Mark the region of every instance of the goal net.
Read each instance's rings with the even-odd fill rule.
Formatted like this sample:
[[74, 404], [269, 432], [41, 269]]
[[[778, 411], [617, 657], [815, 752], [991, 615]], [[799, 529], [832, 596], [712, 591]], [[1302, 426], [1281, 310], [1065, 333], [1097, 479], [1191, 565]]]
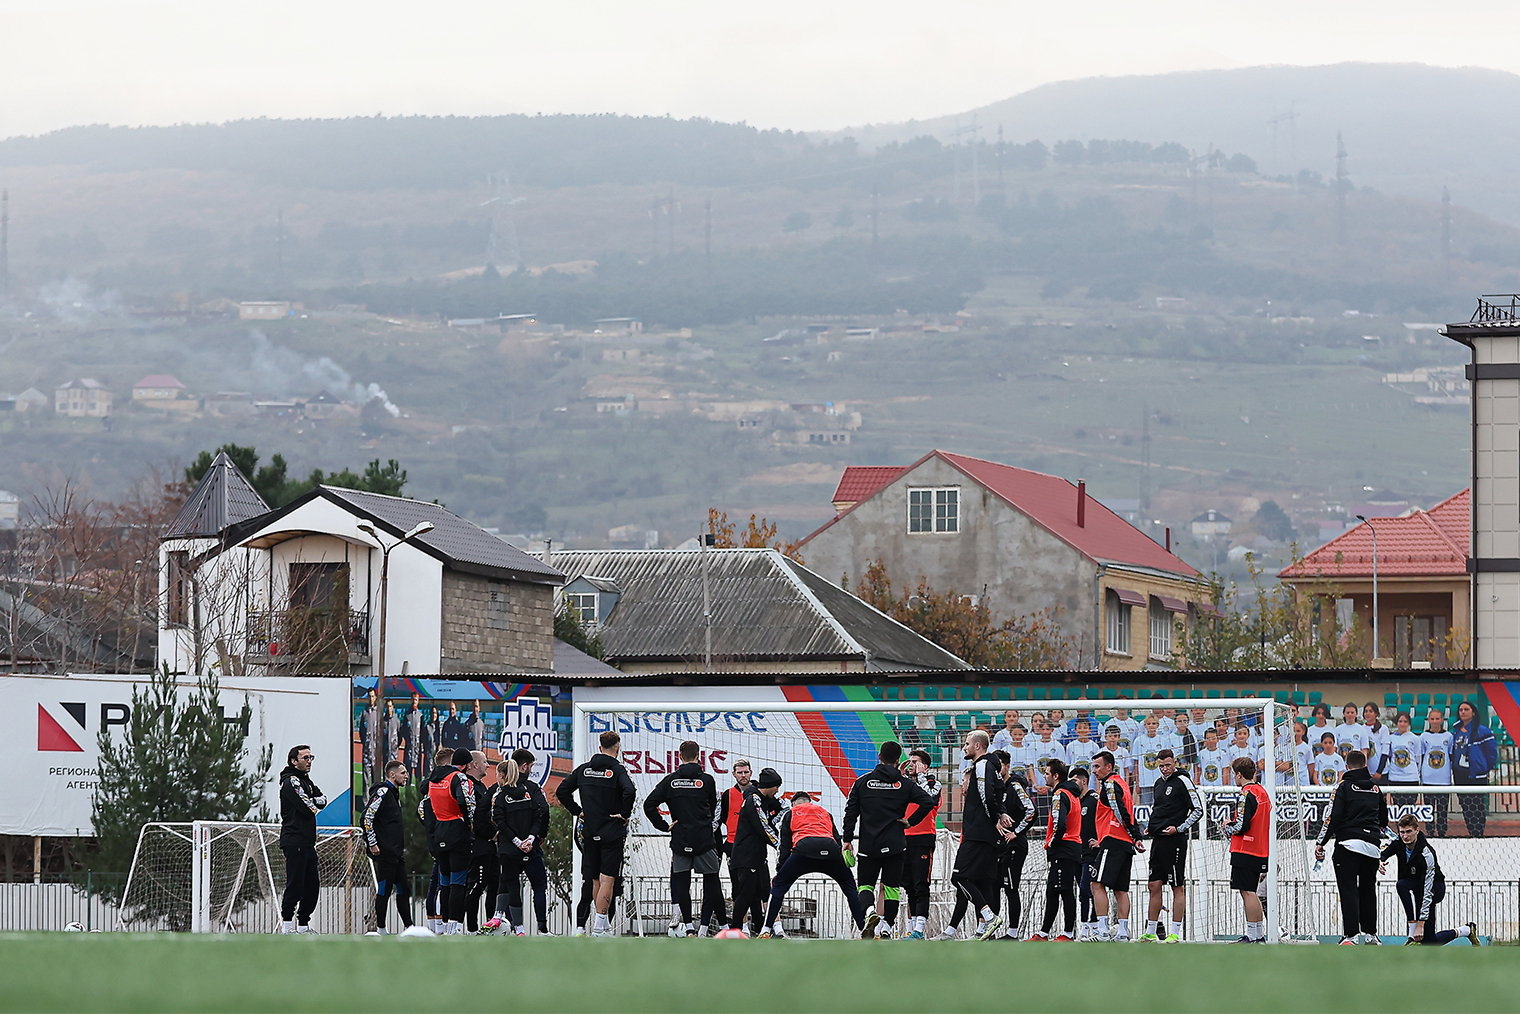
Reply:
[[[638, 789], [614, 930], [626, 934], [664, 933], [674, 918], [669, 891], [670, 853], [666, 839], [643, 818], [642, 801], [659, 780], [679, 766], [678, 748], [685, 739], [699, 743], [701, 767], [717, 779], [720, 791], [733, 785], [732, 767], [747, 760], [754, 775], [769, 766], [782, 775], [782, 796], [806, 790], [843, 822], [846, 797], [855, 779], [875, 768], [880, 745], [890, 740], [929, 755], [930, 772], [942, 786], [928, 930], [932, 935], [948, 922], [956, 898], [950, 880], [963, 811], [963, 743], [967, 733], [980, 727], [1029, 775], [1036, 812], [1019, 889], [1024, 934], [1040, 927], [1048, 868], [1043, 846], [1050, 805], [1043, 767], [1053, 758], [1087, 767], [1096, 752], [1114, 745], [1118, 766], [1132, 788], [1137, 821], [1144, 828], [1153, 803], [1152, 788], [1160, 776], [1159, 751], [1169, 748], [1207, 797], [1205, 817], [1191, 830], [1185, 885], [1187, 912], [1178, 931], [1187, 940], [1233, 939], [1244, 932], [1241, 898], [1230, 889], [1229, 844], [1221, 829], [1229, 822], [1235, 796], [1229, 765], [1236, 756], [1249, 756], [1260, 766], [1262, 785], [1285, 801], [1292, 733], [1267, 699], [1008, 701], [777, 701], [704, 698], [700, 690], [681, 700], [629, 698], [602, 703], [580, 694], [575, 702], [574, 750], [577, 765], [597, 751], [599, 734], [611, 730], [620, 734], [620, 756]], [[780, 922], [788, 935], [827, 938], [853, 935], [848, 903], [831, 880], [808, 875], [789, 891]], [[1276, 922], [1284, 906], [1281, 884], [1297, 882], [1309, 873], [1316, 822], [1305, 846], [1305, 821], [1279, 807], [1269, 848], [1269, 873], [1262, 885], [1270, 939], [1279, 939]], [[1138, 938], [1147, 914], [1148, 856], [1135, 856], [1130, 890], [1132, 935]], [[905, 893], [896, 929], [904, 929], [908, 915]], [[1173, 892], [1163, 891], [1169, 922]], [[732, 896], [725, 867], [725, 898]]]
[[[280, 825], [233, 822], [150, 823], [142, 828], [120, 908], [118, 926], [122, 931], [229, 932], [277, 932], [281, 926], [281, 899], [285, 882], [285, 858], [279, 847]], [[375, 878], [360, 828], [319, 828], [317, 846], [320, 893], [310, 925], [318, 933], [363, 933], [374, 927]]]

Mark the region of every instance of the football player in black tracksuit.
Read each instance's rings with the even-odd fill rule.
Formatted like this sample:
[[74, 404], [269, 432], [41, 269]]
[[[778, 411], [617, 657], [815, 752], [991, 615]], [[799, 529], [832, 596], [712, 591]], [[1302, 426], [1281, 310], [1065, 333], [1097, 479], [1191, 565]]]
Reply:
[[[779, 846], [779, 826], [784, 807], [777, 795], [783, 779], [773, 768], [765, 767], [747, 787], [739, 811], [730, 860], [733, 894], [732, 928], [758, 935], [763, 925], [766, 903], [770, 888], [767, 848]], [[744, 924], [746, 913], [751, 923], [747, 930]]]
[[1376, 922], [1376, 878], [1383, 840], [1387, 837], [1388, 813], [1386, 797], [1373, 782], [1363, 751], [1353, 750], [1346, 755], [1347, 770], [1336, 788], [1330, 810], [1316, 842], [1316, 860], [1323, 860], [1326, 841], [1333, 836], [1337, 842], [1332, 861], [1336, 876], [1343, 917], [1343, 943], [1379, 943]]
[[1084, 845], [1080, 800], [1080, 788], [1068, 775], [1068, 767], [1062, 762], [1054, 759], [1048, 762], [1046, 772], [1047, 784], [1052, 788], [1050, 819], [1047, 826], [1046, 845], [1048, 865], [1045, 912], [1041, 930], [1031, 936], [1032, 940], [1047, 940], [1058, 913], [1064, 910], [1064, 931], [1056, 940], [1072, 940], [1077, 919], [1077, 895], [1076, 888]]
[[405, 865], [404, 827], [399, 790], [408, 783], [409, 774], [404, 761], [392, 760], [385, 765], [383, 780], [372, 789], [362, 817], [363, 827], [377, 882], [376, 915], [377, 935], [385, 935], [389, 894], [394, 888], [397, 910], [404, 929], [412, 926], [410, 889]]
[[1419, 821], [1411, 814], [1407, 814], [1398, 821], [1398, 840], [1391, 842], [1382, 849], [1379, 872], [1385, 871], [1387, 858], [1395, 857], [1397, 864], [1397, 892], [1406, 912], [1410, 928], [1406, 944], [1443, 945], [1459, 937], [1468, 937], [1474, 946], [1478, 945], [1477, 925], [1471, 921], [1458, 930], [1437, 931], [1437, 905], [1445, 896], [1445, 880], [1434, 852], [1419, 827]]
[[[596, 913], [591, 936], [611, 936], [609, 906], [623, 863], [628, 824], [636, 798], [636, 789], [626, 769], [617, 758], [622, 740], [616, 732], [609, 730], [600, 734], [599, 752], [562, 779], [556, 793], [557, 799], [573, 817], [582, 817], [582, 862], [596, 873], [595, 905]], [[580, 796], [579, 804], [574, 797], [578, 791]]]
[[846, 850], [852, 850], [857, 821], [860, 826], [860, 845], [856, 870], [857, 890], [873, 902], [878, 876], [885, 887], [883, 918], [876, 927], [878, 938], [891, 938], [899, 909], [906, 846], [905, 827], [919, 823], [938, 803], [919, 784], [899, 769], [903, 748], [896, 741], [887, 741], [879, 750], [877, 767], [855, 781], [848, 795], [844, 815], [843, 839]]
[[[679, 912], [680, 922], [671, 924], [671, 935], [699, 936], [692, 918], [691, 877], [693, 870], [702, 874], [705, 899], [701, 934], [706, 935], [710, 907], [720, 890], [721, 859], [717, 850], [714, 828], [718, 797], [715, 778], [701, 768], [699, 744], [688, 739], [679, 746], [680, 764], [675, 771], [665, 776], [647, 796], [643, 804], [645, 815], [656, 829], [670, 834], [671, 862], [670, 885], [672, 900]], [[668, 807], [671, 819], [668, 823], [659, 810], [662, 805]]]
[[1005, 776], [1004, 799], [1005, 811], [1013, 821], [1013, 827], [1005, 833], [999, 848], [999, 865], [1001, 889], [1007, 900], [1005, 939], [1021, 940], [1022, 912], [1021, 880], [1028, 853], [1027, 831], [1034, 819], [1035, 807], [1028, 789], [1027, 776], [1023, 768], [1012, 766], [1008, 751], [998, 750], [994, 754], [1002, 765]]
[[287, 766], [280, 773], [280, 800], [281, 820], [280, 847], [286, 862], [286, 885], [282, 899], [282, 923], [284, 932], [310, 932], [309, 921], [318, 899], [320, 887], [316, 847], [317, 829], [316, 816], [329, 802], [308, 776], [314, 757], [309, 746], [301, 745], [290, 749]]
[[979, 920], [979, 938], [992, 939], [1004, 923], [992, 906], [998, 902], [999, 880], [998, 846], [1013, 823], [1004, 806], [1004, 781], [999, 760], [988, 752], [990, 741], [984, 730], [976, 729], [966, 733], [963, 756], [972, 763], [963, 776], [963, 807], [961, 839], [951, 878], [958, 896], [950, 921], [935, 939], [955, 939], [968, 904], [974, 906]]
[[[1178, 766], [1178, 759], [1167, 750], [1157, 752], [1160, 776], [1153, 786], [1153, 804], [1148, 823], [1148, 833], [1153, 842], [1150, 864], [1148, 920], [1158, 941], [1179, 942], [1183, 933], [1186, 911], [1186, 863], [1189, 835], [1203, 817], [1205, 808], [1203, 798], [1187, 772], [1191, 768]], [[1167, 884], [1172, 887], [1171, 928], [1169, 933], [1160, 920], [1164, 888]]]
[[1092, 882], [1096, 878], [1099, 849], [1096, 816], [1099, 800], [1097, 794], [1091, 787], [1090, 771], [1085, 766], [1078, 766], [1071, 769], [1070, 776], [1080, 789], [1078, 796], [1081, 814], [1081, 838], [1082, 848], [1078, 878], [1079, 923], [1080, 927], [1078, 939], [1097, 939], [1097, 919], [1093, 901]]
[[521, 878], [526, 873], [533, 884], [540, 933], [547, 933], [545, 905], [543, 890], [545, 867], [541, 845], [548, 835], [550, 814], [547, 800], [537, 782], [525, 775], [516, 757], [527, 752], [520, 750], [497, 766], [497, 783], [493, 791], [492, 812], [497, 835], [496, 845], [500, 867], [499, 892], [495, 900], [495, 916], [485, 927], [493, 932], [505, 925], [508, 932], [525, 936]]
[[492, 817], [491, 793], [482, 780], [489, 766], [484, 752], [472, 749], [472, 763], [467, 770], [475, 798], [475, 813], [471, 861], [466, 883], [466, 930], [473, 933], [478, 931], [480, 902], [483, 896], [489, 909], [498, 895], [500, 865], [495, 842], [496, 830]]

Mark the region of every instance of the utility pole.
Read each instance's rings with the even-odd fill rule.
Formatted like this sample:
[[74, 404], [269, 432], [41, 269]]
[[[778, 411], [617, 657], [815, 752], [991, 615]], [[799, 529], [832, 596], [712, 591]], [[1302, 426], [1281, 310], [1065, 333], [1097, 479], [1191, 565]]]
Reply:
[[1446, 281], [1450, 282], [1451, 228], [1451, 201], [1448, 187], [1443, 186], [1441, 202], [1442, 206], [1441, 224], [1442, 228], [1441, 247], [1443, 274]]
[[1346, 238], [1346, 193], [1349, 186], [1349, 180], [1346, 168], [1347, 151], [1344, 146], [1341, 132], [1337, 132], [1336, 171], [1338, 241], [1344, 245]]
[[703, 597], [704, 645], [704, 666], [706, 672], [712, 672], [712, 621], [709, 580], [709, 550], [715, 543], [715, 533], [710, 531], [700, 533], [699, 544]]
[[711, 256], [712, 250], [711, 246], [712, 228], [712, 203], [710, 197], [705, 200], [704, 211], [704, 249], [706, 272], [710, 280], [712, 271]]
[[996, 157], [998, 190], [1000, 194], [1005, 193], [1005, 188], [1003, 172], [1004, 166], [1004, 145], [1003, 126], [999, 123], [998, 130], [998, 140]]
[[0, 297], [8, 296], [10, 291], [8, 264], [8, 189], [2, 189], [0, 193]]

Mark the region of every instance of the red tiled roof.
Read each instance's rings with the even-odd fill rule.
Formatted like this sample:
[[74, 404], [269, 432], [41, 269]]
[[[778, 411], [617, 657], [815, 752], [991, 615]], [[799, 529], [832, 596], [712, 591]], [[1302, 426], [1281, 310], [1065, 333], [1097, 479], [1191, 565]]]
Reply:
[[[856, 502], [864, 501], [903, 474], [914, 469], [932, 457], [939, 457], [1091, 559], [1152, 568], [1192, 577], [1199, 572], [1089, 495], [1083, 528], [1076, 525], [1077, 486], [1068, 479], [971, 457], [935, 450], [907, 468], [871, 470], [897, 473], [886, 477]], [[805, 538], [802, 545], [840, 519], [838, 517]], [[848, 499], [840, 495], [852, 470], [848, 470], [835, 499]], [[849, 515], [853, 507], [838, 516]]]
[[901, 466], [849, 466], [845, 470], [832, 498], [833, 503], [856, 503], [867, 499], [884, 486], [897, 478], [905, 469]]
[[[1377, 561], [1379, 577], [1466, 576], [1470, 542], [1470, 491], [1465, 489], [1427, 511], [1416, 510], [1403, 517], [1369, 518], [1377, 533]], [[1307, 555], [1302, 561], [1279, 572], [1280, 579], [1309, 579], [1317, 576], [1367, 578], [1372, 577], [1373, 539], [1367, 525], [1359, 524]]]

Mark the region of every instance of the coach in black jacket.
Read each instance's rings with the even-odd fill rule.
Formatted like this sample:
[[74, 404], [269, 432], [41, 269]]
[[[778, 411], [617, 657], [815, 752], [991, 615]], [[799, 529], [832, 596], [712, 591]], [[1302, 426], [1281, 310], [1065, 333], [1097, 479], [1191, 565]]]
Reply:
[[280, 846], [286, 861], [286, 885], [282, 899], [282, 922], [284, 932], [310, 932], [309, 921], [319, 896], [320, 885], [316, 852], [317, 815], [329, 802], [308, 776], [315, 756], [309, 746], [304, 744], [290, 748], [287, 765], [280, 774], [280, 798], [281, 820]]
[[389, 894], [394, 890], [398, 914], [405, 929], [412, 925], [410, 889], [405, 864], [405, 840], [403, 818], [400, 802], [400, 790], [409, 781], [409, 774], [404, 761], [392, 760], [385, 765], [384, 779], [372, 788], [361, 819], [377, 882], [376, 914], [377, 934], [385, 934]]
[[[705, 930], [717, 897], [722, 893], [719, 875], [721, 860], [716, 848], [714, 831], [718, 802], [716, 780], [699, 765], [700, 745], [688, 739], [679, 746], [681, 764], [657, 784], [645, 799], [644, 812], [655, 829], [669, 833], [672, 856], [670, 880], [672, 899], [679, 911], [680, 921], [686, 936], [699, 935], [691, 914], [691, 874], [694, 869], [703, 875], [704, 899], [701, 923]], [[662, 805], [669, 807], [671, 820], [667, 822], [659, 810]], [[672, 924], [672, 935], [680, 935], [678, 926]]]
[[895, 926], [899, 906], [906, 846], [905, 829], [919, 821], [935, 807], [936, 801], [913, 779], [899, 769], [903, 749], [896, 741], [888, 741], [880, 748], [877, 767], [855, 781], [848, 795], [844, 814], [843, 841], [848, 850], [854, 840], [857, 821], [860, 827], [860, 845], [856, 875], [858, 891], [873, 900], [878, 877], [886, 889], [880, 935], [888, 935]]
[[[626, 769], [617, 759], [621, 742], [617, 732], [609, 730], [600, 735], [600, 751], [587, 762], [576, 767], [561, 782], [556, 794], [559, 801], [573, 816], [583, 816], [582, 867], [597, 877], [594, 901], [597, 914], [592, 932], [596, 937], [612, 935], [607, 914], [617, 878], [621, 870], [628, 823], [636, 797], [635, 787]], [[577, 803], [574, 796], [578, 791], [581, 802]]]
[[1333, 836], [1337, 842], [1332, 860], [1335, 871], [1343, 915], [1343, 940], [1353, 940], [1361, 933], [1376, 939], [1376, 877], [1380, 853], [1388, 822], [1387, 798], [1373, 782], [1364, 752], [1352, 749], [1346, 757], [1347, 770], [1335, 792], [1329, 814], [1317, 839], [1315, 855], [1323, 861], [1326, 841]]

